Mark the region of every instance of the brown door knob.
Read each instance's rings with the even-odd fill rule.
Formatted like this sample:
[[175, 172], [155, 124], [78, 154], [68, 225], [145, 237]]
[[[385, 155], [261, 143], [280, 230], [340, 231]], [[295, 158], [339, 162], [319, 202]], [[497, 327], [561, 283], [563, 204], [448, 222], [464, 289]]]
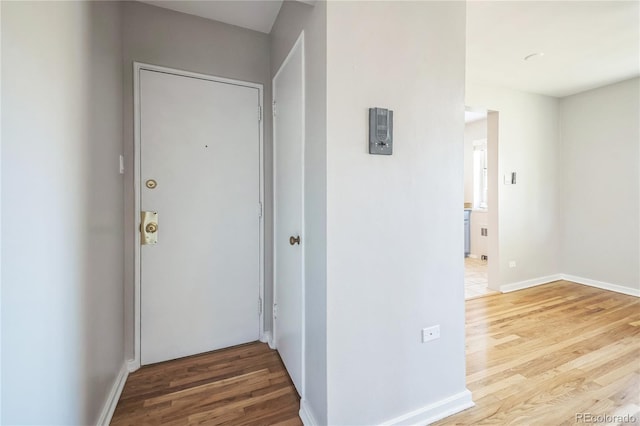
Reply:
[[289, 239], [290, 246], [291, 245], [300, 244], [300, 236], [296, 236], [296, 237], [291, 236]]

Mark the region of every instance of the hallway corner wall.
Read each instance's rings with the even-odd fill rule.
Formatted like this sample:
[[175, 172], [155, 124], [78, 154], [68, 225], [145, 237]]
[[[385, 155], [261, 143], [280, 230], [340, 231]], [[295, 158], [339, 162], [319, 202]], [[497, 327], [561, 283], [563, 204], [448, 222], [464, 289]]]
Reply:
[[121, 6], [120, 2], [2, 2], [2, 300], [2, 424], [95, 424], [123, 365], [123, 182], [119, 170], [119, 156], [122, 152], [122, 71]]

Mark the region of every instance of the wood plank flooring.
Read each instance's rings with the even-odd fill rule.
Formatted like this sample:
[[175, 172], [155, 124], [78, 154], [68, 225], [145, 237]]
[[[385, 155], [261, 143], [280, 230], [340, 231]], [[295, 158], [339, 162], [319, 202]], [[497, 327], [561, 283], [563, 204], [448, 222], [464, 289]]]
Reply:
[[[502, 294], [466, 301], [467, 388], [472, 392], [476, 406], [434, 424], [441, 425], [554, 425], [594, 423], [576, 418], [577, 413], [588, 413], [594, 415], [631, 415], [635, 417], [635, 425], [640, 424], [640, 299], [633, 297], [563, 281], [507, 294]], [[620, 424], [606, 421], [599, 424]]]
[[263, 343], [256, 342], [217, 351], [144, 367], [129, 376], [111, 422], [113, 426], [136, 425], [260, 425], [296, 426], [302, 424], [298, 416], [299, 398], [278, 354]]
[[[439, 425], [557, 425], [590, 423], [577, 421], [576, 414], [609, 415], [633, 414], [640, 425], [640, 299], [564, 281], [506, 294], [499, 294], [466, 301], [467, 321], [467, 385], [477, 406], [435, 423]], [[182, 425], [189, 424], [276, 425], [287, 426], [300, 425], [298, 396], [277, 353], [261, 342], [241, 346], [146, 367], [130, 375], [112, 421], [112, 425]]]

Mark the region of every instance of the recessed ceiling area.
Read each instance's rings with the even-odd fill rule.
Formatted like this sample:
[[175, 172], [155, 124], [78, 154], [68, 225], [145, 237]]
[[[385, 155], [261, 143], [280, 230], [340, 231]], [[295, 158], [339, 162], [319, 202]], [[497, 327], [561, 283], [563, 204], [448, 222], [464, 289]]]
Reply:
[[[562, 97], [640, 75], [640, 1], [493, 1], [471, 0], [467, 2], [467, 84], [482, 84], [509, 88], [556, 97]], [[542, 53], [525, 61], [526, 56]]]
[[214, 1], [168, 0], [139, 0], [144, 3], [180, 12], [210, 19], [230, 24], [269, 34], [282, 5], [283, 0], [218, 0]]

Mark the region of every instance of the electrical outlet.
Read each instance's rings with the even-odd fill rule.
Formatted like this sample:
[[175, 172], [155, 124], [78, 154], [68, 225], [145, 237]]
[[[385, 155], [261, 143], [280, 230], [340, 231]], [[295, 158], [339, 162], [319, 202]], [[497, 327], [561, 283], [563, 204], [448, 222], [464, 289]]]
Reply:
[[509, 261], [509, 268], [515, 268], [516, 266], [516, 261], [512, 260], [513, 261]]
[[438, 325], [429, 327], [422, 329], [422, 341], [423, 343], [440, 338], [440, 327], [441, 326]]

